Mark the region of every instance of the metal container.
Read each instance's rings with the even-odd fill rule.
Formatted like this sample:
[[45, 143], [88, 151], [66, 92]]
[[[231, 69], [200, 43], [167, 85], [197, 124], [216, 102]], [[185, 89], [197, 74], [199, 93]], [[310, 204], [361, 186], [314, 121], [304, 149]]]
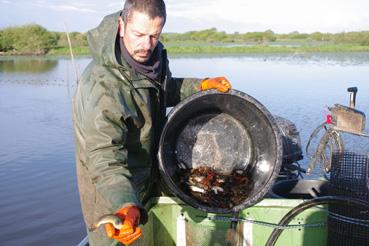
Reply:
[[364, 113], [360, 111], [353, 108], [344, 106], [339, 104], [335, 104], [334, 107], [329, 108], [332, 114], [332, 123], [334, 126], [336, 130], [347, 132], [351, 133], [358, 134], [362, 133], [365, 128], [365, 122], [366, 118]]

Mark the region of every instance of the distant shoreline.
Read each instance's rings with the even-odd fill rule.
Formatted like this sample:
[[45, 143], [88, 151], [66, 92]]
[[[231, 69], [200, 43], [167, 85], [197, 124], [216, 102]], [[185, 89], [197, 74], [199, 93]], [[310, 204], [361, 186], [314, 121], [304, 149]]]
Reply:
[[[267, 30], [262, 32], [232, 33], [225, 33], [214, 28], [197, 31], [191, 31], [184, 33], [163, 33], [159, 39], [166, 47], [170, 55], [215, 55], [232, 54], [236, 55], [251, 54], [276, 53], [293, 54], [299, 53], [356, 52], [365, 52], [369, 51], [369, 31], [365, 31], [334, 33], [322, 33], [318, 32], [308, 33], [300, 33], [296, 31], [286, 34], [279, 34], [275, 33], [271, 30]], [[0, 56], [34, 55], [43, 56], [69, 56], [70, 52], [69, 47], [70, 43], [73, 48], [73, 52], [76, 56], [85, 55], [90, 55], [86, 33], [73, 32], [69, 33], [69, 39], [66, 33], [49, 31], [40, 25], [34, 24], [12, 27], [0, 29]]]
[[[276, 53], [293, 54], [316, 53], [333, 53], [356, 52], [369, 52], [369, 46], [343, 44], [308, 45], [294, 46], [282, 45], [275, 46], [272, 44], [263, 44], [249, 45], [235, 44], [235, 46], [230, 46], [226, 44], [219, 44], [213, 45], [205, 44], [197, 45], [192, 43], [182, 45], [177, 43], [173, 44], [169, 43], [165, 45], [165, 46], [169, 54], [176, 55], [207, 55], [212, 54], [216, 55], [229, 54], [239, 55], [248, 54], [271, 54]], [[33, 54], [28, 52], [24, 54], [11, 52], [0, 52], [0, 56], [27, 56], [31, 55], [43, 57], [52, 56], [70, 56], [70, 50], [65, 47], [61, 48], [53, 48], [46, 54]], [[72, 49], [75, 56], [87, 56], [91, 55], [88, 46], [83, 46], [81, 47], [76, 47]]]

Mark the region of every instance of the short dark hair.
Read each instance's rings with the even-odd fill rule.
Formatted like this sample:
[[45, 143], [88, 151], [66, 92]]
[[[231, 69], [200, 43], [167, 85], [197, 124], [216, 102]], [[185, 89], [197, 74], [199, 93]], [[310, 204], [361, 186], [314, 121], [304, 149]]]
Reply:
[[130, 19], [132, 16], [132, 12], [136, 11], [147, 14], [151, 19], [153, 19], [157, 17], [160, 17], [164, 19], [164, 24], [166, 20], [166, 8], [165, 4], [163, 0], [126, 0], [124, 6], [122, 13], [122, 16], [124, 23], [127, 23]]

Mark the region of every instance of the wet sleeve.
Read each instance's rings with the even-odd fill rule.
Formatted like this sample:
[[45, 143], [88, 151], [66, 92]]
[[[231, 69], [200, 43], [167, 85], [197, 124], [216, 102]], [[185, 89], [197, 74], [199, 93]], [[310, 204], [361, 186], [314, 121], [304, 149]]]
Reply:
[[[138, 198], [137, 191], [132, 178], [131, 167], [128, 166], [127, 159], [128, 155], [126, 147], [127, 133], [127, 127], [125, 122], [126, 116], [122, 110], [121, 104], [124, 100], [118, 89], [110, 88], [101, 83], [97, 83], [95, 87], [91, 90], [85, 112], [85, 118], [84, 120], [86, 135], [87, 166], [90, 177], [96, 188], [96, 200], [97, 206], [103, 206], [114, 212], [123, 207], [129, 204], [133, 204], [139, 206], [142, 212], [146, 213], [143, 208]], [[142, 218], [147, 216], [142, 215]]]

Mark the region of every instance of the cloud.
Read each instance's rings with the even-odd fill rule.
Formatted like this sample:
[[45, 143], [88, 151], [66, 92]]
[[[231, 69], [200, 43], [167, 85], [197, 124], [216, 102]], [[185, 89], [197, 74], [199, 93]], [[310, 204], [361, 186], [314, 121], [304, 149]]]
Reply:
[[11, 4], [15, 6], [16, 7], [21, 8], [34, 7], [40, 9], [47, 9], [57, 11], [71, 11], [82, 12], [95, 13], [97, 12], [97, 8], [96, 4], [92, 3], [87, 3], [74, 1], [72, 2], [64, 1], [53, 1], [52, 3], [49, 1], [44, 1], [40, 0], [31, 2], [21, 0], [16, 2], [15, 1], [1, 0], [0, 3], [7, 4]]
[[45, 8], [57, 11], [73, 11], [80, 12], [97, 13], [97, 10], [94, 9], [95, 5], [78, 3], [62, 4], [53, 4], [42, 1], [39, 1], [35, 3], [29, 3], [29, 5], [42, 8]]
[[124, 2], [122, 1], [117, 1], [115, 2], [111, 2], [108, 4], [107, 5], [109, 8], [122, 9], [124, 4]]
[[[361, 30], [369, 30], [369, 16], [366, 12], [369, 8], [369, 1], [365, 0], [286, 0], [273, 1], [267, 0], [260, 0], [256, 1], [246, 0], [187, 0], [183, 1], [173, 0], [166, 0], [168, 19], [164, 32], [181, 32], [215, 27], [219, 30], [230, 33], [235, 32], [263, 31], [270, 29], [278, 33], [288, 33], [296, 30], [300, 32], [312, 32], [316, 31], [327, 32], [356, 31]], [[36, 22], [48, 28], [55, 28], [49, 18], [54, 17], [69, 20], [76, 30], [85, 31], [96, 26], [103, 16], [116, 11], [122, 8], [124, 1], [120, 0], [107, 1], [103, 0], [55, 0], [51, 1], [43, 0], [36, 0], [32, 1], [22, 0], [13, 1], [7, 0], [0, 0], [0, 8], [9, 10], [7, 14], [10, 18], [0, 15], [0, 26], [18, 24], [22, 22]]]
[[307, 1], [283, 0], [278, 1], [262, 0], [257, 1], [237, 0], [217, 0], [187, 1], [177, 2], [174, 0], [167, 0], [167, 6], [169, 19], [176, 23], [182, 23], [185, 28], [192, 29], [197, 26], [217, 27], [228, 32], [241, 31], [262, 31], [267, 29], [271, 29], [278, 32], [287, 32], [298, 30], [303, 32], [324, 31], [331, 32], [338, 31], [365, 29], [369, 29], [368, 15], [369, 1], [363, 0], [353, 0], [349, 1], [341, 0], [311, 0]]

